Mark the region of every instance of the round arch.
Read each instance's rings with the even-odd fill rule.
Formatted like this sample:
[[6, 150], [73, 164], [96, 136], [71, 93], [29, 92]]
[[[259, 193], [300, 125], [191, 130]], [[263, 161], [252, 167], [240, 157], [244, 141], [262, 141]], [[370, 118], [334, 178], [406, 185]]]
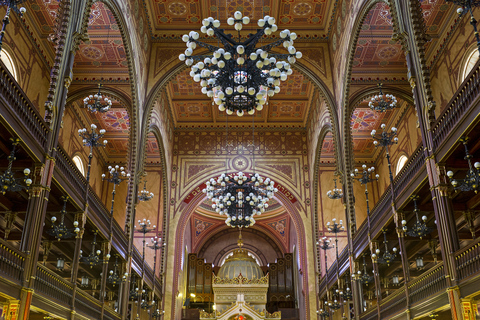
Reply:
[[[333, 134], [333, 127], [329, 124], [325, 124], [322, 128], [318, 136], [318, 143], [316, 148], [315, 155], [313, 173], [312, 182], [313, 180], [312, 189], [313, 200], [312, 213], [312, 217], [314, 237], [312, 239], [314, 245], [319, 238], [319, 221], [318, 217], [319, 209], [319, 199], [318, 195], [319, 185], [320, 163], [321, 153], [323, 142], [328, 134], [331, 133]], [[321, 252], [319, 247], [315, 245], [315, 258], [316, 256], [315, 270], [318, 271], [320, 270], [320, 256]], [[339, 169], [339, 164], [341, 167], [341, 163], [337, 161], [337, 172]], [[335, 143], [335, 135], [333, 135], [334, 141]]]
[[[146, 100], [144, 111], [144, 115], [142, 127], [145, 127], [150, 121], [154, 107], [161, 94], [163, 89], [170, 81], [172, 79], [186, 69], [188, 67], [183, 63], [179, 62], [159, 79], [150, 91]], [[311, 69], [301, 63], [298, 62], [292, 67], [307, 77], [314, 85], [324, 100], [329, 111], [335, 134], [338, 132], [337, 128], [339, 123], [337, 113], [334, 108], [335, 104], [334, 99], [332, 94], [319, 76]], [[146, 144], [146, 136], [142, 132], [141, 141], [142, 145]], [[335, 154], [338, 162], [340, 160], [338, 156], [340, 152], [336, 150]]]
[[[125, 51], [129, 75], [130, 92], [131, 96], [127, 105], [131, 107], [126, 109], [131, 111], [129, 112], [130, 122], [130, 137], [127, 152], [127, 162], [128, 170], [133, 173], [133, 178], [128, 182], [127, 193], [129, 196], [127, 200], [126, 217], [125, 227], [128, 233], [130, 222], [129, 220], [131, 212], [133, 212], [133, 196], [137, 191], [137, 187], [135, 184], [136, 176], [138, 172], [137, 168], [138, 164], [137, 160], [138, 146], [138, 142], [139, 123], [141, 123], [138, 105], [139, 104], [138, 97], [136, 75], [137, 71], [133, 60], [134, 58], [132, 41], [128, 32], [128, 27], [122, 10], [116, 0], [98, 0], [101, 2], [111, 11], [118, 25]], [[91, 4], [85, 14], [85, 19], [88, 19], [91, 9]], [[86, 23], [84, 20], [84, 26], [86, 29]]]
[[[225, 225], [215, 229], [210, 232], [211, 236], [210, 237], [206, 236], [204, 240], [197, 247], [198, 258], [203, 258], [208, 247], [216, 241], [223, 236], [232, 232], [232, 228]], [[242, 229], [242, 235], [254, 234], [263, 238], [274, 248], [277, 258], [282, 257], [285, 251], [281, 246], [279, 246], [278, 242], [275, 238], [268, 234], [263, 229], [256, 227], [249, 228]], [[267, 259], [259, 248], [244, 242], [243, 247], [247, 249], [255, 255], [258, 256], [259, 260], [265, 265], [268, 263]], [[220, 262], [225, 255], [234, 249], [238, 247], [235, 243], [225, 247], [222, 251], [218, 252], [213, 261], [214, 265], [220, 266]]]
[[[162, 198], [163, 207], [158, 209], [163, 211], [163, 215], [162, 220], [163, 224], [162, 226], [163, 238], [168, 234], [168, 227], [170, 219], [169, 211], [168, 198], [169, 197], [168, 188], [167, 170], [165, 158], [165, 149], [161, 137], [161, 133], [159, 127], [155, 124], [151, 124], [148, 129], [148, 131], [146, 134], [147, 138], [149, 133], [153, 133], [159, 147], [160, 159], [161, 159], [162, 181]], [[160, 274], [163, 274], [165, 265], [163, 263], [168, 255], [168, 246], [166, 246], [164, 250], [161, 251], [161, 255]], [[142, 161], [141, 160], [143, 170], [143, 165], [146, 160], [146, 143], [144, 149], [142, 153], [144, 157]], [[135, 216], [132, 216], [130, 220], [135, 222]]]
[[[306, 260], [307, 258], [306, 247], [305, 226], [296, 206], [282, 193], [278, 192], [275, 198], [283, 205], [289, 214], [294, 226], [298, 241], [298, 247], [301, 251], [299, 269], [308, 269]], [[206, 197], [202, 192], [198, 192], [189, 202], [186, 206], [180, 208], [179, 216], [175, 236], [175, 252], [180, 252], [177, 250], [183, 250], [184, 244], [184, 237], [185, 229], [189, 220], [195, 209]], [[180, 271], [182, 255], [177, 255], [174, 260], [174, 275]], [[308, 272], [303, 272], [303, 285], [306, 289], [308, 282]], [[171, 304], [172, 312], [172, 316], [175, 316], [176, 311], [175, 304], [175, 299], [172, 299]], [[174, 293], [178, 285], [178, 277], [174, 277], [173, 282], [173, 289]], [[308, 314], [309, 304], [309, 300], [308, 295], [305, 298], [305, 310]], [[226, 171], [221, 169], [221, 172], [210, 172], [210, 176], [220, 175]], [[201, 186], [196, 185], [190, 188], [190, 193]], [[263, 174], [259, 170], [255, 170], [260, 174]], [[232, 170], [228, 170], [228, 173], [233, 172]]]
[[[345, 69], [345, 80], [343, 86], [343, 94], [340, 98], [342, 110], [340, 127], [344, 133], [342, 139], [344, 150], [344, 171], [352, 171], [353, 153], [351, 132], [348, 128], [350, 127], [351, 112], [353, 112], [349, 106], [354, 105], [353, 98], [349, 100], [350, 91], [351, 77], [355, 52], [362, 26], [372, 8], [379, 3], [386, 3], [390, 7], [392, 19], [393, 33], [398, 35], [398, 27], [396, 15], [396, 10], [393, 4], [386, 0], [365, 0], [359, 10], [352, 28], [352, 35], [348, 43], [347, 58]], [[354, 215], [355, 210], [354, 205], [354, 198], [352, 178], [346, 174], [344, 183], [348, 186], [346, 192], [346, 198], [345, 199], [350, 217], [350, 223], [351, 234], [353, 234], [356, 225], [356, 221]], [[356, 95], [360, 100], [361, 94]], [[363, 98], [369, 95], [364, 93]]]

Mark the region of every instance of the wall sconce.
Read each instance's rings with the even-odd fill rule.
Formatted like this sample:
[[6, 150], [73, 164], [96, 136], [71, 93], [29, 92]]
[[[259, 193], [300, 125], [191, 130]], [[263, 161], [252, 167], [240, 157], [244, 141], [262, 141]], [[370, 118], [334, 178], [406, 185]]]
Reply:
[[399, 285], [399, 276], [397, 275], [393, 275], [392, 280], [393, 285], [395, 286]]

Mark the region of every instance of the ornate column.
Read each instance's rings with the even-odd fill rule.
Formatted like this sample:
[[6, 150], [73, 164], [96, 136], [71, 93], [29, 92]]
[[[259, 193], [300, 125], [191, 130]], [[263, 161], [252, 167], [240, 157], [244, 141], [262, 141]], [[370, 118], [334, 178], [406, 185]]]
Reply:
[[431, 125], [435, 119], [434, 113], [435, 103], [431, 94], [430, 73], [426, 65], [425, 54], [425, 44], [428, 39], [425, 26], [420, 0], [394, 0], [391, 5], [394, 12], [395, 33], [393, 39], [401, 41], [406, 55], [409, 81], [411, 85], [417, 113], [419, 120], [419, 125], [426, 158], [426, 167], [428, 175], [441, 247], [442, 255], [445, 265], [445, 270], [447, 279], [448, 293], [451, 305], [453, 319], [461, 319], [461, 307], [459, 299], [459, 291], [455, 286], [456, 278], [455, 261], [452, 256], [458, 248], [458, 236], [455, 227], [453, 212], [451, 209], [444, 172], [438, 167], [433, 148]]
[[40, 164], [36, 164], [32, 177], [33, 182], [29, 191], [29, 196], [24, 227], [20, 244], [20, 250], [27, 254], [25, 262], [22, 284], [21, 298], [18, 312], [19, 314], [18, 319], [28, 319], [30, 312], [30, 307], [32, 296], [37, 265], [37, 259], [40, 247], [48, 199], [50, 189], [49, 187], [53, 172], [53, 159], [47, 158], [46, 165]]
[[352, 271], [352, 287], [353, 297], [354, 311], [355, 319], [360, 319], [360, 315], [363, 309], [362, 307], [363, 305], [363, 296], [362, 283], [360, 280], [360, 276], [359, 271], [361, 273], [360, 269], [359, 262], [353, 261], [351, 257], [350, 265], [353, 266]]

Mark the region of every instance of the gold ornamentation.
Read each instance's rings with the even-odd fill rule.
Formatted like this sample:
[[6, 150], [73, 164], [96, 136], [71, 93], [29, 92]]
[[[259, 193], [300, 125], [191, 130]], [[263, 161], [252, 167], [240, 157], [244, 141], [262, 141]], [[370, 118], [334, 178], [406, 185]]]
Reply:
[[250, 279], [246, 278], [241, 274], [237, 277], [235, 277], [231, 279], [227, 278], [221, 278], [215, 275], [213, 275], [213, 284], [230, 284], [234, 285], [247, 284], [268, 284], [268, 275], [265, 276], [257, 279], [257, 278]]

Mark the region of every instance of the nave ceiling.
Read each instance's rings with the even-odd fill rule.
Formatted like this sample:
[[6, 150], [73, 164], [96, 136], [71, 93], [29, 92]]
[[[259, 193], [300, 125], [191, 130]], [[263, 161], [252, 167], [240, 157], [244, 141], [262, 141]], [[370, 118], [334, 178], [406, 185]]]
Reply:
[[[170, 61], [164, 67], [177, 65], [175, 57], [184, 50], [181, 35], [192, 30], [199, 31], [202, 19], [209, 16], [218, 17], [225, 27], [225, 19], [238, 9], [255, 20], [267, 14], [276, 18], [280, 30], [286, 28], [299, 34], [296, 44], [304, 53], [305, 62], [318, 64], [324, 72], [323, 79], [331, 79], [329, 56], [335, 53], [335, 47], [342, 36], [343, 22], [348, 14], [348, 0], [327, 1], [323, 0], [294, 1], [288, 0], [169, 0], [155, 1], [143, 0], [126, 3], [137, 23], [137, 30], [149, 44], [133, 50], [147, 51], [148, 64], [159, 66], [158, 58]], [[127, 104], [131, 104], [130, 79], [127, 55], [121, 32], [121, 27], [107, 4], [99, 1], [93, 3], [88, 25], [88, 41], [81, 43], [75, 58], [71, 92], [93, 91], [100, 79], [106, 79], [104, 85], [125, 99]], [[405, 56], [400, 44], [391, 40], [394, 30], [389, 6], [380, 0], [368, 13], [363, 23], [355, 52], [351, 77], [352, 95], [381, 81], [386, 86], [398, 87], [409, 93]], [[255, 127], [270, 130], [305, 130], [311, 110], [317, 106], [318, 89], [309, 76], [297, 69], [282, 86], [280, 93], [270, 100], [268, 107], [254, 116]], [[218, 111], [209, 98], [199, 92], [199, 87], [184, 70], [173, 72], [165, 89], [167, 107], [175, 128], [185, 130], [204, 128], [224, 128], [226, 124], [225, 114]], [[428, 65], [434, 63], [451, 29], [457, 25], [455, 9], [443, 0], [425, 0], [421, 2], [426, 25], [426, 31], [431, 40], [427, 45], [426, 57]], [[55, 32], [55, 20], [59, 5], [55, 0], [34, 0], [27, 3], [26, 23], [46, 60], [51, 64], [54, 56], [53, 44], [49, 39]], [[112, 144], [106, 149], [107, 157], [120, 158], [128, 153], [129, 108], [112, 94], [113, 109], [104, 115], [82, 115], [106, 130]], [[378, 129], [381, 123], [393, 124], [400, 115], [390, 112], [380, 119], [363, 106], [367, 104], [363, 101], [352, 114], [353, 149], [359, 161], [372, 160], [375, 152], [372, 144], [368, 142], [367, 130]], [[229, 126], [243, 130], [251, 127], [252, 117], [229, 117]], [[334, 159], [331, 137], [324, 141], [323, 157]], [[148, 140], [147, 146], [150, 159], [158, 152], [152, 135]], [[149, 67], [149, 81], [155, 81], [155, 67]], [[332, 92], [331, 81], [324, 82], [327, 91]], [[252, 22], [242, 36], [255, 29]], [[82, 103], [82, 97], [75, 101], [79, 107]]]

